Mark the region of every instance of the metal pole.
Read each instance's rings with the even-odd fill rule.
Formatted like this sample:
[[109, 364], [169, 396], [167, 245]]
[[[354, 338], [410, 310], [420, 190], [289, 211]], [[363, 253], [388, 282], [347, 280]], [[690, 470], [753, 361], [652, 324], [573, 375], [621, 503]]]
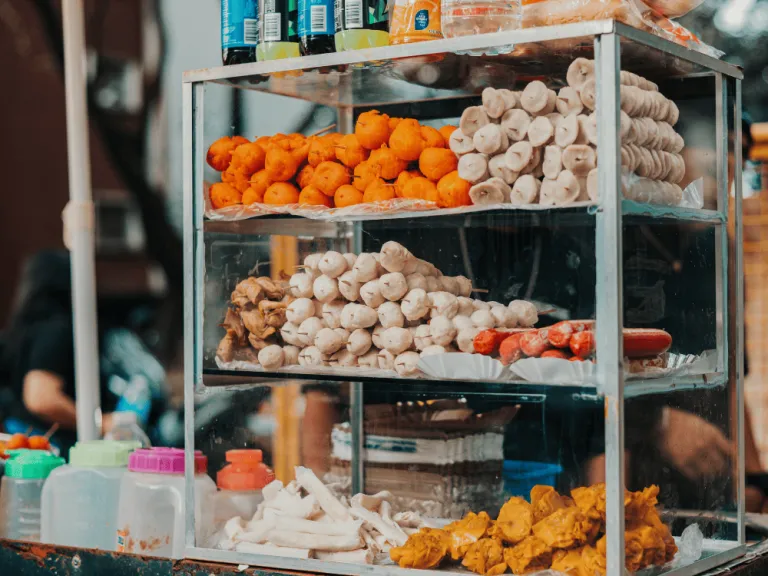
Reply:
[[70, 201], [64, 212], [64, 226], [71, 254], [71, 273], [75, 352], [75, 386], [77, 413], [77, 431], [79, 440], [92, 440], [100, 437], [101, 426], [95, 269], [94, 246], [94, 213], [91, 190], [88, 128], [85, 36], [83, 0], [64, 0], [62, 6], [64, 49], [68, 160]]

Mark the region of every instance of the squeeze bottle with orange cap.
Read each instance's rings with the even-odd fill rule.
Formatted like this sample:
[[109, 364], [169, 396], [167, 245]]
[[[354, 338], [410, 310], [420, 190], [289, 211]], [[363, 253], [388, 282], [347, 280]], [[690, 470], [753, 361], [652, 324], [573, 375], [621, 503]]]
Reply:
[[226, 451], [226, 459], [228, 464], [217, 473], [217, 484], [219, 491], [216, 496], [215, 517], [215, 522], [217, 526], [224, 523], [235, 516], [239, 516], [246, 520], [250, 520], [255, 513], [258, 506], [263, 500], [262, 489], [275, 479], [273, 471], [263, 463], [262, 451], [257, 449], [243, 449]]

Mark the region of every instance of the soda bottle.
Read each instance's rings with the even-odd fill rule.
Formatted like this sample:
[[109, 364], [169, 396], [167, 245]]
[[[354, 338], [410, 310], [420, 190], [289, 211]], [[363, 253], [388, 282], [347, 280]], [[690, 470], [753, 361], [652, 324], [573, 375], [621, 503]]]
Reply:
[[389, 45], [387, 0], [335, 0], [335, 33], [336, 52]]
[[224, 65], [237, 64], [256, 61], [256, 48], [259, 39], [258, 16], [257, 0], [221, 0], [221, 32], [222, 60]]
[[[257, 60], [260, 61], [294, 57], [299, 57], [299, 50], [298, 37], [295, 24], [296, 16], [295, 0], [259, 0], [259, 14], [260, 36], [257, 48]], [[290, 21], [293, 15], [293, 22]]]
[[301, 55], [331, 53], [335, 51], [335, 42], [334, 37], [335, 31], [334, 4], [333, 0], [298, 0], [298, 32]]

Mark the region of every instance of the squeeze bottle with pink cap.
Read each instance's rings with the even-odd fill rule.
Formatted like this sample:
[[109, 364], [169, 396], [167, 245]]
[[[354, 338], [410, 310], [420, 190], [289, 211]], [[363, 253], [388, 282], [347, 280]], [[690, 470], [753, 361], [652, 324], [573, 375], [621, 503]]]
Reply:
[[258, 505], [263, 500], [262, 489], [276, 478], [273, 471], [263, 463], [262, 451], [257, 449], [242, 449], [226, 451], [226, 459], [228, 464], [217, 473], [217, 484], [219, 491], [216, 496], [215, 513], [215, 524], [220, 526], [232, 517], [239, 516], [249, 521], [255, 513]]
[[[184, 450], [172, 448], [148, 448], [134, 451], [129, 457], [128, 472], [122, 477], [117, 527], [117, 551], [174, 558], [183, 558], [185, 548], [185, 465]], [[205, 546], [214, 527], [214, 499], [217, 486], [207, 474], [207, 459], [201, 452], [195, 451], [195, 527], [196, 545]]]

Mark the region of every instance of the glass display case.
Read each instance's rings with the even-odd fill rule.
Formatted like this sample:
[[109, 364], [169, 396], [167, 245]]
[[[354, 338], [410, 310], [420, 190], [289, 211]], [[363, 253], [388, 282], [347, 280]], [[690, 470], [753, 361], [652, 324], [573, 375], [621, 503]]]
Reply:
[[[186, 525], [186, 557], [335, 574], [426, 572], [530, 573], [547, 567], [568, 574], [674, 573], [699, 575], [744, 553], [743, 276], [741, 265], [741, 70], [614, 21], [597, 21], [187, 72], [184, 77]], [[364, 146], [362, 158], [395, 151], [400, 168], [392, 172], [383, 160], [353, 205], [342, 204], [338, 190], [346, 184], [353, 194], [364, 174], [347, 162], [340, 136], [313, 162], [313, 148], [294, 165], [281, 192], [316, 187], [334, 197], [315, 176], [301, 184], [300, 167], [340, 158], [335, 207], [268, 201], [269, 192], [223, 205], [215, 201], [215, 182], [233, 183], [238, 174], [228, 173], [234, 145], [208, 149], [223, 136], [275, 136], [258, 128], [242, 135], [216, 121], [222, 94], [236, 91], [244, 107], [259, 91], [332, 109], [338, 133], [359, 135], [384, 113], [384, 147]], [[196, 448], [209, 455], [209, 474], [220, 467], [227, 448], [260, 448], [279, 480], [263, 490], [256, 513], [215, 514], [214, 526], [195, 526], [203, 503], [192, 482]], [[423, 149], [451, 150], [467, 202], [457, 202], [447, 170], [429, 179]], [[414, 125], [423, 140], [414, 158], [399, 153], [398, 123]], [[403, 172], [418, 170], [406, 178], [422, 178], [434, 196], [409, 195]], [[293, 146], [263, 139], [264, 146], [291, 152], [325, 137], [315, 135]], [[516, 49], [502, 56], [467, 56], [510, 42]], [[264, 158], [255, 161], [243, 187], [257, 189], [256, 166], [266, 171]], [[472, 136], [488, 125], [505, 144]], [[250, 112], [269, 125], [270, 107], [256, 105]], [[427, 143], [445, 125], [460, 126], [458, 132]], [[212, 402], [231, 407], [213, 418]]]

